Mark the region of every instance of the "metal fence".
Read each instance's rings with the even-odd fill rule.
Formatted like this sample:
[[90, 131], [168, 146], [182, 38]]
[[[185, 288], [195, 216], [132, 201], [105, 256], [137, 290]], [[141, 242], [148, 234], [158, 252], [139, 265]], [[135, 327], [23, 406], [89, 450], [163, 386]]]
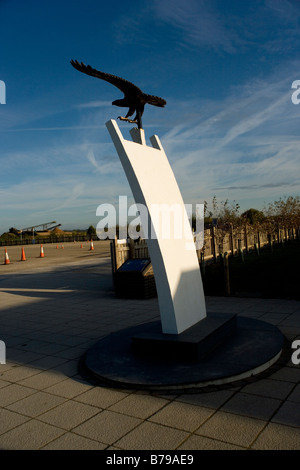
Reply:
[[35, 238], [30, 237], [21, 239], [21, 238], [9, 240], [9, 239], [2, 241], [0, 239], [0, 246], [5, 246], [5, 247], [9, 246], [22, 245], [43, 244], [52, 243], [64, 243], [78, 241], [86, 241], [90, 240], [90, 237], [85, 235], [71, 235], [73, 236], [59, 235], [61, 236], [37, 237], [33, 237]]

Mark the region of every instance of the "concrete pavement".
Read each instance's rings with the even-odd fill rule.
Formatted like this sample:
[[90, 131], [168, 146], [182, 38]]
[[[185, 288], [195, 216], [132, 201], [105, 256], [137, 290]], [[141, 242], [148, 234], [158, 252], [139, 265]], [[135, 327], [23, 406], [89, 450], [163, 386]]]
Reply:
[[290, 359], [293, 339], [300, 339], [300, 302], [291, 300], [206, 297], [208, 311], [227, 311], [258, 318], [277, 325], [287, 338], [287, 361], [250, 381], [233, 383], [223, 387], [172, 393], [150, 393], [99, 386], [83, 375], [78, 367], [83, 354], [101, 337], [123, 328], [159, 318], [157, 299], [143, 300], [124, 300], [115, 298], [112, 283], [108, 243], [96, 241], [92, 252], [87, 242], [82, 249], [80, 242], [63, 246], [44, 245], [45, 258], [39, 258], [39, 246], [25, 246], [26, 261], [20, 261], [22, 247], [8, 247], [11, 264], [0, 264], [0, 338], [6, 345], [6, 364], [0, 364], [0, 449], [48, 449], [85, 450], [89, 449], [142, 450], [241, 450], [250, 449], [277, 450], [300, 449], [300, 365], [293, 365]]

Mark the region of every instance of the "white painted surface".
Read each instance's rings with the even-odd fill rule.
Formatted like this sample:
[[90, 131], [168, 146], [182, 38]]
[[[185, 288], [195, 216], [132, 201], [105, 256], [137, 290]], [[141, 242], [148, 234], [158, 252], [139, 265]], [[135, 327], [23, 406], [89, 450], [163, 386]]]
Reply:
[[[192, 233], [180, 191], [164, 150], [157, 135], [150, 138], [152, 147], [146, 145], [144, 131], [143, 129], [132, 129], [131, 134], [133, 141], [125, 140], [115, 120], [110, 120], [106, 124], [122, 164], [133, 194], [136, 204], [144, 204], [148, 209], [149, 219], [145, 221], [145, 215], [141, 212], [142, 227], [153, 225], [157, 238], [148, 237], [147, 242], [155, 276], [162, 327], [163, 332], [169, 334], [179, 334], [207, 316], [201, 276], [196, 250], [187, 249], [193, 239]], [[159, 205], [181, 207], [183, 220], [186, 228], [180, 239], [171, 226], [170, 239], [166, 239], [163, 234], [154, 210]]]

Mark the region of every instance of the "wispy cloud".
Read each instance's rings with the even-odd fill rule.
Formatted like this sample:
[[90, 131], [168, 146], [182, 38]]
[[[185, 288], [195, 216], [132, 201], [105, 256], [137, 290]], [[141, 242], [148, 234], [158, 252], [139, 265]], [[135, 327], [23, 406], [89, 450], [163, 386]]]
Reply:
[[297, 0], [265, 0], [265, 4], [268, 9], [282, 21], [283, 21], [289, 25], [293, 25], [294, 27], [298, 29], [298, 22], [300, 18], [300, 14], [299, 1]]
[[[184, 3], [180, 0], [154, 0], [153, 7], [158, 19], [165, 22], [181, 31], [182, 35], [181, 40], [186, 44], [197, 47], [209, 48], [211, 50], [232, 54], [244, 52], [250, 48], [255, 48], [273, 53], [277, 52], [286, 53], [289, 48], [295, 45], [294, 41], [300, 41], [299, 23], [300, 13], [300, 6], [298, 0], [266, 0], [262, 2], [251, 3], [243, 2], [244, 15], [234, 16], [224, 3], [224, 7], [221, 11], [214, 3], [203, 0], [188, 0]], [[266, 24], [264, 19], [268, 16], [268, 25], [272, 25], [273, 29], [265, 30]], [[288, 28], [288, 36], [285, 28]]]
[[89, 102], [78, 104], [76, 107], [80, 109], [85, 108], [98, 108], [111, 106], [111, 101], [107, 101], [95, 100], [96, 101], [91, 101]]
[[[120, 168], [119, 160], [107, 154], [103, 155], [102, 154], [102, 159], [98, 160], [95, 158], [94, 149], [92, 148], [91, 148], [87, 151], [86, 156], [87, 160], [90, 162], [96, 171], [97, 172], [103, 175], [106, 174], [115, 174], [119, 172]], [[96, 146], [95, 148], [96, 151]]]
[[189, 44], [208, 46], [218, 50], [222, 49], [227, 52], [231, 53], [235, 52], [237, 43], [241, 44], [241, 41], [235, 33], [227, 29], [221, 15], [214, 10], [210, 3], [203, 0], [190, 0], [186, 2], [179, 0], [173, 0], [171, 4], [168, 0], [154, 0], [154, 7], [158, 18], [169, 23], [178, 28], [183, 32], [183, 39]]
[[289, 188], [294, 186], [298, 186], [298, 183], [291, 184], [289, 181], [281, 181], [283, 182], [273, 183], [255, 184], [239, 186], [229, 186], [222, 188], [214, 188], [216, 191], [223, 190], [229, 191], [234, 190], [244, 190], [242, 191], [249, 190], [258, 190], [272, 188], [272, 189], [283, 188]]
[[245, 134], [252, 131], [261, 126], [267, 121], [274, 118], [275, 115], [282, 112], [283, 105], [287, 103], [290, 96], [290, 92], [288, 91], [264, 108], [263, 109], [259, 108], [257, 112], [254, 112], [248, 116], [246, 116], [230, 128], [224, 138], [221, 140], [220, 145], [223, 146], [228, 144], [232, 141]]
[[100, 127], [99, 125], [89, 126], [77, 125], [73, 125], [75, 126], [69, 126], [49, 127], [34, 127], [6, 129], [2, 129], [3, 132], [42, 132], [55, 131], [78, 130], [91, 129], [95, 129]]
[[77, 202], [79, 197], [82, 196], [85, 189], [85, 184], [83, 183], [78, 183], [73, 186], [71, 191], [69, 195], [64, 199], [60, 202], [58, 206], [51, 208], [52, 213], [53, 212], [57, 212], [61, 210], [62, 209], [72, 206], [73, 206], [75, 202], [77, 207], [78, 206]]

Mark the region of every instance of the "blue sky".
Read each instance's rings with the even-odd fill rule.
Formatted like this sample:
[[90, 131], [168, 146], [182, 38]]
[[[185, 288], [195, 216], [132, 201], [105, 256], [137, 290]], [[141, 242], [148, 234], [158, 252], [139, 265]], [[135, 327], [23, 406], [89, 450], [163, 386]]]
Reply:
[[[146, 92], [166, 98], [167, 105], [164, 109], [146, 106], [143, 121], [147, 141], [153, 133], [159, 136], [179, 184], [185, 203], [202, 203], [216, 196], [219, 201], [227, 199], [238, 202], [243, 210], [253, 207], [261, 210], [267, 203], [289, 195], [299, 195], [300, 106], [292, 102], [292, 83], [300, 78], [300, 2], [296, 0], [161, 0], [126, 2], [118, 0], [110, 2], [93, 0], [77, 1], [0, 0], [0, 79], [6, 83], [6, 104], [0, 104], [0, 234], [13, 226], [19, 228], [55, 220], [65, 229], [86, 228], [97, 224], [96, 209], [102, 203], [117, 203], [120, 195], [132, 196], [129, 186], [105, 125], [109, 119], [115, 119], [126, 110], [111, 106], [112, 101], [122, 97], [122, 93], [110, 84], [78, 72], [69, 64], [72, 58], [98, 69], [130, 80]], [[130, 123], [118, 123], [125, 137], [129, 138]]]

